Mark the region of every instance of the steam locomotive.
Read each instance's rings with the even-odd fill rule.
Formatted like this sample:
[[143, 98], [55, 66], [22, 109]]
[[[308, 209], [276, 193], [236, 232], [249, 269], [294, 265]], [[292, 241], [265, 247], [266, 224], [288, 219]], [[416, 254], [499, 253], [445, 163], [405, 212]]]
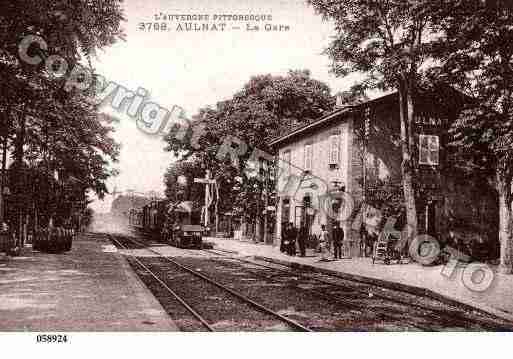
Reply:
[[191, 201], [185, 201], [174, 203], [164, 200], [155, 200], [139, 209], [133, 208], [129, 210], [129, 222], [130, 226], [147, 235], [151, 238], [158, 241], [168, 243], [180, 248], [202, 248], [203, 242], [203, 236], [207, 234], [208, 229], [201, 225], [201, 208]]

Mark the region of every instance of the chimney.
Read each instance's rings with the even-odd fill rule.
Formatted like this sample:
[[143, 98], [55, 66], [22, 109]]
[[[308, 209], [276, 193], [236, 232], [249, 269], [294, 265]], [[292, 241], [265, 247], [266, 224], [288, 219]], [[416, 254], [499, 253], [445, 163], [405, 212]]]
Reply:
[[344, 98], [344, 94], [341, 92], [340, 92], [336, 94], [336, 100], [335, 109], [339, 109], [345, 106], [346, 104], [346, 102]]

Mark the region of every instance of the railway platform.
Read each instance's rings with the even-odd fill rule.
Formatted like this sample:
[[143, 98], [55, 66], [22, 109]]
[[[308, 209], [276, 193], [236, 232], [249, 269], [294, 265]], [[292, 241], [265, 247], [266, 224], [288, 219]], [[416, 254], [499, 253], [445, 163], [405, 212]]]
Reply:
[[152, 294], [133, 271], [125, 259], [103, 235], [81, 234], [74, 240], [72, 250], [64, 254], [49, 254], [36, 252], [29, 248], [23, 248], [20, 257], [0, 256], [0, 331], [37, 331], [41, 332], [92, 331], [174, 331], [178, 328]]
[[470, 290], [462, 281], [463, 266], [457, 266], [449, 277], [441, 273], [450, 269], [440, 265], [436, 266], [423, 266], [417, 263], [384, 265], [380, 263], [373, 264], [371, 258], [356, 258], [332, 260], [325, 262], [319, 261], [320, 256], [312, 250], [307, 250], [306, 257], [290, 256], [280, 252], [278, 247], [247, 241], [209, 237], [206, 241], [212, 244], [214, 248], [234, 252], [241, 256], [249, 256], [298, 268], [344, 276], [360, 280], [435, 298], [467, 307], [474, 308], [490, 313], [513, 322], [513, 276], [496, 273], [491, 286], [487, 289], [481, 292]]

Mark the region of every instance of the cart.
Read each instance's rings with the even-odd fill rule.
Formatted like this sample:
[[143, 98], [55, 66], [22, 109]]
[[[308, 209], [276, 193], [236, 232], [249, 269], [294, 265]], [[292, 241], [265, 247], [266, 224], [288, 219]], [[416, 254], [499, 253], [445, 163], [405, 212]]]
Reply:
[[383, 261], [386, 265], [390, 264], [392, 260], [396, 260], [398, 264], [401, 263], [402, 256], [401, 251], [397, 249], [398, 239], [393, 237], [389, 235], [381, 234], [378, 238], [374, 245], [373, 254], [372, 260], [373, 264], [377, 261]]
[[10, 230], [7, 224], [4, 223], [0, 225], [0, 252], [4, 252], [6, 254], [11, 256], [15, 256], [19, 255], [20, 249], [14, 233]]

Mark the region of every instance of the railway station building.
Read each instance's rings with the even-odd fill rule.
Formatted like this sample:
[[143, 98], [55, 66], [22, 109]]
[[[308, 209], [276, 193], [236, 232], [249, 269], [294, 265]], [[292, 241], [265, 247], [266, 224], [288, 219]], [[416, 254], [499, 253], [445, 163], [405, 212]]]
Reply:
[[[362, 221], [368, 226], [381, 222], [395, 204], [402, 202], [401, 166], [402, 162], [398, 92], [358, 104], [338, 106], [335, 110], [309, 124], [294, 130], [272, 141], [270, 145], [275, 152], [279, 168], [276, 183], [276, 215], [275, 244], [280, 241], [283, 223], [292, 222], [296, 227], [305, 222], [311, 235], [318, 235], [325, 224], [330, 231], [335, 220], [340, 222], [345, 234], [345, 239], [354, 242], [359, 242], [359, 231]], [[418, 231], [443, 240], [448, 224], [468, 241], [484, 244], [490, 256], [497, 258], [499, 254], [497, 197], [494, 191], [450, 167], [447, 160], [450, 139], [449, 128], [470, 98], [449, 87], [441, 87], [434, 90], [420, 92], [414, 99], [415, 105], [414, 141], [412, 155], [415, 162], [414, 182], [418, 220]], [[355, 256], [361, 255], [355, 247]]]

